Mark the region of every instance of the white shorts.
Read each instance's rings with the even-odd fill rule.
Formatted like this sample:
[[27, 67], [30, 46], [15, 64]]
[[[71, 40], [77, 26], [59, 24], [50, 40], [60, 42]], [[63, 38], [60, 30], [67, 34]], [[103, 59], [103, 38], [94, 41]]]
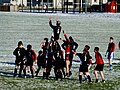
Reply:
[[113, 60], [114, 58], [114, 52], [108, 52], [108, 59]]

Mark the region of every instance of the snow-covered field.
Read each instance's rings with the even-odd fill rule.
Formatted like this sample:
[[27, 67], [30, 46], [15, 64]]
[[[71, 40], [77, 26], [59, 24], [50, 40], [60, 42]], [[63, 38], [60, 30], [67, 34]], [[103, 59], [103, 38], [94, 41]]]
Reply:
[[[94, 47], [96, 46], [100, 47], [100, 51], [102, 55], [105, 62], [107, 63], [107, 59], [104, 57], [109, 41], [109, 37], [114, 37], [114, 40], [116, 44], [115, 58], [114, 62], [117, 63], [119, 62], [120, 55], [120, 51], [118, 48], [118, 43], [120, 40], [120, 14], [116, 13], [117, 14], [109, 13], [102, 13], [74, 14], [64, 14], [58, 13], [54, 14], [50, 13], [51, 14], [33, 13], [22, 13], [18, 12], [14, 13], [8, 12], [0, 12], [0, 75], [5, 74], [6, 74], [5, 71], [9, 71], [8, 74], [12, 72], [13, 72], [15, 58], [13, 55], [13, 51], [17, 46], [18, 41], [21, 40], [23, 41], [25, 49], [28, 43], [33, 45], [33, 49], [37, 52], [36, 53], [41, 49], [40, 47], [40, 43], [44, 40], [42, 39], [46, 37], [50, 38], [52, 31], [52, 30], [49, 26], [48, 21], [49, 23], [49, 18], [51, 15], [53, 19], [53, 23], [54, 25], [57, 17], [58, 17], [61, 22], [62, 30], [66, 30], [64, 31], [69, 35], [67, 36], [72, 36], [79, 45], [77, 52], [82, 52], [83, 49], [86, 44], [90, 45], [91, 46], [90, 53], [94, 60]], [[77, 65], [79, 68], [79, 62], [74, 62], [73, 63], [73, 69], [72, 67], [73, 72], [77, 72], [78, 70]], [[106, 68], [106, 75], [108, 75], [110, 76], [106, 78], [109, 79], [111, 77]], [[112, 76], [116, 75], [120, 75], [119, 74], [117, 71], [116, 73], [112, 73]], [[76, 61], [80, 59], [78, 57], [74, 57], [74, 60]], [[62, 32], [61, 33], [61, 37], [64, 38]], [[59, 41], [60, 44], [63, 44], [61, 43], [63, 42]], [[73, 73], [74, 76], [77, 73]], [[77, 78], [77, 76], [73, 77], [76, 78]]]
[[[87, 44], [91, 46], [90, 52], [94, 59], [94, 54], [93, 50], [95, 46], [99, 46], [100, 47], [100, 51], [102, 54], [105, 61], [107, 62], [106, 58], [104, 57], [107, 47], [109, 41], [109, 37], [114, 37], [114, 40], [116, 44], [116, 47], [115, 58], [120, 58], [118, 46], [118, 42], [120, 41], [120, 14], [106, 13], [100, 13], [80, 14], [58, 14], [60, 13], [54, 14], [48, 14], [28, 13], [18, 13], [20, 12], [14, 13], [4, 12], [0, 12], [0, 62], [14, 62], [13, 50], [17, 47], [17, 42], [20, 40], [22, 40], [24, 44], [24, 47], [26, 47], [28, 43], [33, 45], [33, 49], [37, 52], [36, 53], [40, 50], [40, 44], [45, 36], [49, 38], [51, 36], [52, 30], [49, 26], [48, 21], [49, 23], [49, 17], [52, 16], [53, 18], [53, 23], [54, 25], [57, 17], [58, 17], [61, 22], [62, 30], [65, 30], [68, 35], [68, 36], [72, 36], [79, 45], [79, 47], [77, 51], [80, 52], [82, 51], [84, 46]], [[61, 33], [61, 37], [63, 37], [62, 31]], [[62, 43], [61, 41], [58, 42]], [[74, 58], [77, 59], [79, 58]]]

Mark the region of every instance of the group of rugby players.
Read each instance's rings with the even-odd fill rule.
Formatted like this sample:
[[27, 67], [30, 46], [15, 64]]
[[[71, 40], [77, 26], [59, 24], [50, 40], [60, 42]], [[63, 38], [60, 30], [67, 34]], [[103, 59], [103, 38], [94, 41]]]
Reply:
[[[18, 42], [18, 46], [14, 51], [13, 53], [16, 57], [15, 64], [14, 77], [16, 77], [17, 75], [17, 70], [20, 65], [19, 73], [18, 75], [20, 78], [23, 70], [24, 76], [26, 79], [26, 73], [27, 69], [30, 73], [31, 71], [31, 77], [34, 78], [34, 72], [36, 77], [37, 75], [38, 77], [40, 69], [43, 68], [43, 79], [49, 79], [52, 67], [54, 70], [54, 72], [56, 80], [57, 80], [60, 78], [61, 81], [64, 78], [69, 78], [72, 74], [71, 70], [72, 64], [72, 62], [74, 54], [78, 56], [80, 58], [81, 64], [80, 62], [79, 75], [79, 82], [82, 83], [82, 75], [83, 73], [86, 78], [87, 81], [87, 78], [89, 82], [91, 82], [91, 78], [90, 76], [89, 69], [92, 64], [92, 58], [89, 53], [90, 46], [86, 44], [82, 52], [83, 53], [77, 53], [76, 50], [78, 47], [78, 45], [71, 36], [69, 38], [67, 35], [63, 30], [63, 34], [65, 38], [66, 39], [62, 39], [59, 37], [61, 30], [60, 21], [56, 20], [56, 26], [52, 25], [52, 18], [50, 17], [49, 25], [53, 30], [53, 34], [50, 39], [50, 42], [48, 38], [44, 38], [44, 42], [41, 43], [41, 48], [43, 49], [39, 51], [38, 56], [36, 54], [34, 50], [32, 50], [32, 45], [27, 45], [27, 51], [23, 46], [22, 40]], [[98, 82], [98, 72], [100, 72], [100, 75], [103, 83], [105, 81], [103, 72], [104, 62], [100, 53], [99, 52], [99, 47], [95, 47], [94, 49], [96, 62], [95, 61], [96, 66], [95, 67], [94, 72], [96, 79], [95, 83], [96, 82]], [[113, 58], [113, 57], [115, 46], [114, 42], [113, 44], [113, 39], [111, 36], [110, 39], [111, 42], [109, 43], [107, 53], [108, 51], [108, 57], [110, 64], [110, 70], [112, 70], [112, 62], [110, 62]], [[62, 40], [63, 42], [63, 44], [61, 46], [58, 42], [58, 40]], [[37, 61], [37, 70], [35, 69], [34, 64], [35, 61]], [[62, 47], [63, 49], [65, 51], [62, 51]], [[64, 56], [65, 54], [65, 58], [64, 60]], [[65, 67], [65, 72], [64, 70]]]

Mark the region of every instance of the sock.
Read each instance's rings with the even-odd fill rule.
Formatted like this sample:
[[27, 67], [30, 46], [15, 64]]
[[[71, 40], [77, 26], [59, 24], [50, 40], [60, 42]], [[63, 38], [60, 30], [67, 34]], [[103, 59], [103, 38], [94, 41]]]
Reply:
[[102, 80], [103, 83], [105, 83], [105, 80]]
[[79, 75], [79, 82], [82, 83], [82, 75]]
[[112, 66], [112, 64], [109, 65], [111, 71], [113, 69]]
[[32, 76], [32, 78], [34, 78], [33, 69], [31, 67], [30, 69]]
[[69, 77], [69, 73], [66, 73], [66, 76]]
[[88, 78], [85, 74], [84, 77], [86, 81]]
[[43, 72], [43, 80], [46, 76], [46, 72]]
[[48, 80], [49, 73], [46, 73], [46, 79]]
[[96, 84], [98, 81], [98, 79], [96, 79]]
[[60, 78], [62, 82], [62, 80], [63, 76], [61, 71], [60, 74]]
[[90, 83], [91, 81], [91, 77], [88, 75], [87, 77], [89, 81]]
[[64, 68], [62, 68], [62, 72], [64, 76], [65, 79], [65, 73]]
[[39, 66], [36, 72], [36, 76], [38, 76], [39, 70], [40, 72], [41, 67]]
[[26, 76], [26, 69], [23, 70], [24, 76]]
[[36, 78], [38, 75], [38, 71], [36, 71]]
[[72, 72], [70, 70], [69, 73], [70, 77], [72, 74]]
[[14, 78], [17, 74], [17, 69], [15, 67], [14, 74]]
[[21, 78], [22, 68], [20, 68], [19, 74], [19, 78], [20, 76]]

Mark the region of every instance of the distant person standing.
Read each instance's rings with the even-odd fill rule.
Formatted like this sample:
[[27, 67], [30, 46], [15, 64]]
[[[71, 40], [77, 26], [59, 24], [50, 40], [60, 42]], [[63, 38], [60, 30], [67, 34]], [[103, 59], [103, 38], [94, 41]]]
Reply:
[[20, 65], [19, 76], [20, 77], [21, 77], [22, 69], [24, 73], [25, 78], [26, 76], [26, 71], [24, 66], [24, 62], [26, 54], [26, 51], [24, 47], [23, 48], [23, 44], [22, 41], [19, 41], [18, 43], [18, 47], [14, 50], [13, 55], [17, 56], [16, 57], [15, 63], [14, 76], [15, 78], [17, 74], [17, 70], [19, 67]]
[[112, 69], [112, 62], [114, 58], [114, 54], [116, 46], [114, 42], [114, 41], [113, 37], [110, 37], [110, 41], [108, 45], [108, 49], [107, 49], [105, 57], [107, 55], [109, 56], [107, 57], [109, 62], [109, 68], [110, 66], [109, 71], [112, 71], [113, 67]]
[[48, 10], [48, 5], [46, 4], [42, 6], [44, 7], [43, 8], [45, 11], [46, 13]]
[[42, 68], [44, 68], [44, 64], [45, 62], [43, 54], [44, 53], [40, 50], [37, 57], [37, 64], [38, 68], [36, 72], [36, 75], [37, 77], [42, 66]]
[[100, 53], [99, 52], [99, 48], [97, 47], [94, 48], [96, 63], [95, 61], [96, 66], [94, 70], [94, 72], [96, 80], [95, 82], [97, 83], [98, 81], [98, 72], [99, 72], [103, 83], [104, 81], [105, 83], [103, 70], [104, 66], [104, 62]]
[[119, 51], [120, 49], [120, 41], [118, 45]]
[[44, 38], [44, 42], [41, 43], [41, 47], [43, 50], [43, 57], [44, 61], [44, 65], [43, 69], [44, 67], [43, 74], [43, 79], [46, 79], [44, 78], [48, 79], [47, 67], [48, 65], [48, 51], [50, 43], [48, 40], [48, 38]]
[[66, 69], [66, 77], [68, 78], [70, 75], [70, 61], [71, 63], [70, 59], [71, 61], [70, 57], [71, 51], [71, 46], [72, 48], [70, 40], [66, 33], [63, 31], [63, 33], [65, 37], [66, 40], [63, 40], [64, 44], [63, 42], [62, 47], [65, 51], [65, 55]]
[[34, 64], [33, 63], [37, 58], [36, 59], [36, 54], [34, 50], [32, 50], [32, 45], [28, 44], [30, 45], [27, 45], [26, 57], [27, 59], [27, 66], [30, 66], [30, 70], [32, 75], [32, 78], [34, 78], [33, 69]]
[[69, 74], [72, 75], [71, 69], [72, 65], [73, 55], [74, 57], [74, 51], [75, 53], [78, 47], [77, 41], [76, 43], [73, 38], [71, 36], [69, 37], [71, 45], [70, 58], [70, 70]]
[[91, 81], [91, 79], [90, 74], [88, 68], [89, 64], [88, 66], [88, 62], [93, 58], [90, 56], [88, 49], [89, 51], [90, 47], [91, 46], [85, 45], [83, 52], [84, 53], [76, 53], [75, 51], [75, 54], [79, 57], [81, 62], [79, 70], [79, 82], [82, 83], [82, 76], [84, 72], [86, 76], [87, 74], [87, 77], [90, 83]]
[[50, 17], [49, 26], [50, 24], [50, 26], [53, 30], [53, 35], [52, 36], [54, 37], [54, 41], [58, 40], [60, 35], [61, 29], [61, 25], [60, 27], [61, 22], [60, 21], [59, 22], [57, 18], [56, 22], [56, 26], [52, 24], [52, 17]]
[[66, 40], [63, 40], [64, 44], [63, 42], [62, 47], [65, 51], [65, 55], [66, 67], [66, 75], [68, 78], [71, 74], [72, 75], [71, 69], [72, 65], [73, 56], [74, 52], [76, 52], [77, 47], [78, 49], [78, 44], [75, 42], [71, 36], [69, 38], [67, 35], [63, 30], [63, 33], [65, 37]]

